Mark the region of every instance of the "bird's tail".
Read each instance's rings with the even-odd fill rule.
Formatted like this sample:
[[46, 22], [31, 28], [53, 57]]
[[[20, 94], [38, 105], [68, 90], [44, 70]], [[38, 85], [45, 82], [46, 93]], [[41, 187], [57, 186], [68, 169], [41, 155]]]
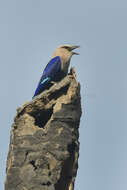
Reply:
[[39, 83], [37, 88], [35, 92], [33, 97], [32, 98], [32, 99], [36, 96], [43, 92], [44, 90], [49, 89], [52, 85], [51, 80], [52, 79], [48, 77], [46, 78], [41, 82]]

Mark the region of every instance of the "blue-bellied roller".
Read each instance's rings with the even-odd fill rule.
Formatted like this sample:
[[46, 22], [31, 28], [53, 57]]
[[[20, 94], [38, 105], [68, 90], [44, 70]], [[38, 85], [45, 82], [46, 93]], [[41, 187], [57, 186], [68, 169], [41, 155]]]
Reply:
[[79, 54], [73, 51], [73, 50], [77, 48], [79, 48], [79, 46], [75, 45], [70, 45], [64, 44], [66, 45], [62, 45], [57, 48], [56, 49], [51, 59], [45, 68], [42, 74], [42, 76], [39, 82], [35, 92], [33, 98], [38, 95], [46, 89], [50, 88], [53, 84], [54, 83], [59, 81], [63, 78], [68, 74], [68, 70], [70, 63], [70, 62], [72, 55], [77, 55]]

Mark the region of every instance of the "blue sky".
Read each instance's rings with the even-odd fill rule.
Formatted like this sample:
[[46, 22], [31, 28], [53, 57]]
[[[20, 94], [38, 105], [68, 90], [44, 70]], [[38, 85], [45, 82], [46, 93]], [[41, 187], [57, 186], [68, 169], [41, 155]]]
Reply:
[[72, 57], [71, 66], [75, 66], [77, 74], [78, 80], [81, 84], [82, 112], [83, 112], [80, 125], [80, 151], [78, 175], [76, 179], [75, 189], [78, 190], [84, 189], [89, 190], [127, 190], [127, 119], [126, 115], [127, 111], [127, 87], [126, 83], [127, 79], [127, 1], [109, 0], [105, 1], [101, 0], [80, 0], [76, 1], [72, 0], [68, 0], [60, 1], [56, 0], [52, 1], [48, 0], [44, 1], [40, 0], [10, 0], [1, 1], [0, 2], [0, 63], [1, 67], [0, 72], [0, 83], [1, 87], [0, 100], [1, 109], [0, 110], [1, 119], [0, 148], [0, 190], [4, 189], [6, 161], [10, 137], [10, 131], [16, 111], [17, 107], [22, 105], [25, 101], [29, 101], [33, 95], [34, 91], [39, 80], [43, 69], [48, 62], [55, 48], [59, 45], [65, 43], [76, 45], [81, 45], [80, 51], [80, 56]]

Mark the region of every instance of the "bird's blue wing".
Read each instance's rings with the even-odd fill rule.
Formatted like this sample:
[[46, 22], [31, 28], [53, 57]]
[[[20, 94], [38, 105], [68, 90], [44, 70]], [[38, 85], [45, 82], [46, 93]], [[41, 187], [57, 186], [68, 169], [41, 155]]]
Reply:
[[55, 56], [57, 57], [52, 58], [45, 68], [43, 72], [42, 76], [40, 80], [34, 95], [33, 97], [37, 96], [39, 94], [44, 90], [47, 88], [48, 88], [49, 84], [55, 77], [60, 70], [61, 68], [61, 60], [59, 56]]
[[61, 66], [61, 60], [59, 56], [55, 56], [57, 57], [52, 58], [45, 68], [43, 72], [42, 77], [43, 78], [49, 77], [54, 78], [54, 77], [59, 70], [60, 70]]

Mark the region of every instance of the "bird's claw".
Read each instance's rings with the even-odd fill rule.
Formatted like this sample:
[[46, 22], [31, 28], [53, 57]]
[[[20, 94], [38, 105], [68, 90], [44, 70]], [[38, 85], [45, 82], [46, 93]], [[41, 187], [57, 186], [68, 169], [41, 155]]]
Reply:
[[56, 85], [57, 83], [53, 81], [51, 81], [51, 84]]

